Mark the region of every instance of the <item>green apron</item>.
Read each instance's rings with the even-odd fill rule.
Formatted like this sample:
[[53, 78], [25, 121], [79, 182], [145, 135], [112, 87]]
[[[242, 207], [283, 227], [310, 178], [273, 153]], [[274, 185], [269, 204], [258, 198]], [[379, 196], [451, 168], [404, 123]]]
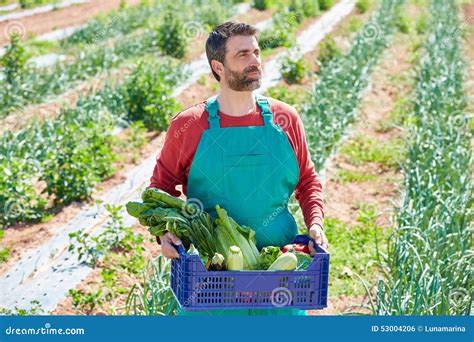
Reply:
[[[280, 247], [291, 242], [298, 231], [296, 223], [287, 206], [289, 198], [295, 189], [299, 178], [299, 168], [295, 154], [285, 133], [279, 125], [274, 123], [268, 100], [260, 96], [256, 96], [257, 103], [260, 108], [264, 126], [254, 126], [220, 127], [217, 96], [207, 99], [206, 106], [210, 128], [204, 131], [199, 143], [188, 176], [187, 199], [199, 199], [202, 203], [205, 211], [216, 217], [215, 207], [217, 203], [223, 208], [240, 224], [250, 226], [255, 232], [257, 249], [271, 245]], [[207, 315], [211, 314], [228, 315], [275, 315], [279, 314], [304, 315], [306, 311], [284, 308], [279, 309], [256, 309], [218, 310], [194, 312], [178, 311], [183, 315]]]

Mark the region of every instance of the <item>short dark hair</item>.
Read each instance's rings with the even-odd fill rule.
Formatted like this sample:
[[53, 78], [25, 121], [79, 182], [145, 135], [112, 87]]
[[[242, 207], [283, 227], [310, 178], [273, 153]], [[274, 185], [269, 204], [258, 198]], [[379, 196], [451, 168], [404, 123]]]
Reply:
[[233, 36], [239, 35], [250, 36], [250, 35], [257, 36], [257, 28], [249, 24], [229, 21], [219, 25], [215, 27], [209, 36], [206, 42], [206, 52], [209, 64], [212, 72], [217, 81], [220, 81], [220, 77], [212, 68], [211, 61], [216, 60], [224, 64], [224, 60], [226, 52], [226, 43], [229, 38]]

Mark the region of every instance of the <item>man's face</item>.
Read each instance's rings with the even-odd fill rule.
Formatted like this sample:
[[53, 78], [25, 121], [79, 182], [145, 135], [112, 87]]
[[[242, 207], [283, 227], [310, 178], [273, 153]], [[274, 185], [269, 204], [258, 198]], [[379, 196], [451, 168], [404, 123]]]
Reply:
[[236, 91], [251, 91], [260, 87], [261, 83], [262, 70], [261, 65], [260, 51], [257, 40], [254, 36], [233, 36], [227, 41], [226, 50], [226, 54], [224, 62], [224, 80], [229, 88]]

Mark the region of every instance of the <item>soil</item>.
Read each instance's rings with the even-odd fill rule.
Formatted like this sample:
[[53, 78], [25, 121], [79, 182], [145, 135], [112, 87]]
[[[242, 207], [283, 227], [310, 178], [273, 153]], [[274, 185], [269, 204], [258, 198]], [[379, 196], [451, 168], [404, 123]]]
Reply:
[[[6, 33], [12, 25], [18, 26], [22, 28], [22, 38], [26, 38], [32, 35], [36, 36], [44, 34], [55, 30], [83, 24], [89, 19], [94, 17], [102, 13], [106, 13], [113, 9], [119, 8], [120, 0], [91, 0], [84, 3], [78, 4], [63, 8], [22, 18], [8, 20], [0, 23], [0, 46], [4, 46], [8, 44], [10, 36]], [[126, 3], [130, 5], [138, 4], [141, 0], [127, 0]]]

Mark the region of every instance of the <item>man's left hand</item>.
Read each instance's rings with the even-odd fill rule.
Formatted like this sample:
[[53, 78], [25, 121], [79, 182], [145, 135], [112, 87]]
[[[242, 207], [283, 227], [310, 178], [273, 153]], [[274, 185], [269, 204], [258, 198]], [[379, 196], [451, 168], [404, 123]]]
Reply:
[[[327, 249], [329, 244], [322, 227], [317, 224], [313, 224], [310, 229], [309, 232], [309, 236], [315, 241], [317, 245], [321, 245], [322, 248]], [[311, 256], [313, 256], [317, 253], [313, 242], [314, 241], [310, 241], [308, 246], [309, 246]]]

